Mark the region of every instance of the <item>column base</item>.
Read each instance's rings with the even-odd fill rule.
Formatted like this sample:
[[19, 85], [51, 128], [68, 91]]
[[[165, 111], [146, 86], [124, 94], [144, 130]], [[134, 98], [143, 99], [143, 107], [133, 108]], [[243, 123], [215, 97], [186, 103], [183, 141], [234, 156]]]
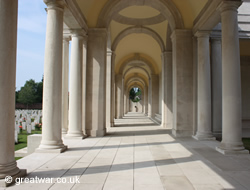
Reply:
[[[12, 176], [11, 175], [12, 179], [10, 183], [7, 183], [5, 179], [0, 179], [0, 187], [7, 187], [15, 183], [15, 181], [17, 178], [21, 178], [27, 175], [27, 170], [25, 169], [20, 169], [20, 170], [16, 175]], [[10, 181], [10, 178], [9, 179]]]
[[67, 134], [67, 131], [69, 130], [62, 128], [62, 134]]
[[70, 136], [67, 135], [63, 138], [66, 139], [75, 140], [73, 139], [77, 140], [81, 140], [84, 139], [88, 137], [88, 135], [76, 136], [72, 136], [68, 135]]
[[216, 147], [216, 151], [217, 151], [225, 155], [232, 155], [245, 154], [249, 154], [249, 151], [245, 149], [241, 150], [227, 150], [223, 149], [220, 147]]
[[46, 146], [40, 145], [41, 146], [34, 151], [37, 153], [61, 153], [67, 150], [68, 148], [67, 146], [63, 145], [62, 147], [58, 148], [51, 148], [47, 147], [46, 149]]
[[191, 130], [180, 130], [172, 129], [172, 135], [175, 137], [189, 137], [193, 135], [193, 131]]
[[197, 131], [195, 136], [191, 136], [195, 139], [201, 141], [211, 140], [215, 140], [217, 139], [213, 136], [212, 132], [208, 131], [209, 132], [203, 132]]
[[100, 137], [105, 136], [106, 132], [106, 129], [102, 129], [101, 131], [101, 129], [97, 130], [88, 130], [87, 128], [87, 134], [92, 137]]
[[66, 138], [69, 137], [73, 137], [78, 138], [76, 137], [83, 138], [84, 134], [83, 136], [83, 132], [79, 131], [81, 132], [74, 132], [68, 131], [67, 135], [65, 136]]
[[196, 135], [191, 137], [194, 138], [196, 140], [203, 141], [212, 140], [216, 140], [216, 138], [212, 136], [213, 137], [208, 136]]

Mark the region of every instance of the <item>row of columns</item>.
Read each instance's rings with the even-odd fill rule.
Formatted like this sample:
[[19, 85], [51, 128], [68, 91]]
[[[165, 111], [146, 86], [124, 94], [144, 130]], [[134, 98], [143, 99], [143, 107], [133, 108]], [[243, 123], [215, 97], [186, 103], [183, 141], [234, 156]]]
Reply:
[[[197, 132], [195, 136], [196, 139], [201, 140], [214, 139], [211, 126], [213, 121], [214, 130], [217, 132], [220, 130], [219, 125], [222, 124], [222, 142], [216, 149], [223, 154], [240, 153], [249, 153], [245, 149], [242, 142], [242, 129], [241, 122], [242, 124], [241, 107], [241, 91], [240, 68], [239, 38], [238, 31], [237, 10], [240, 4], [240, 2], [231, 1], [233, 2], [222, 2], [218, 8], [221, 12], [222, 34], [222, 46], [217, 39], [212, 41], [212, 65], [213, 73], [212, 77], [213, 89], [213, 94], [211, 91], [210, 67], [209, 32], [205, 31], [199, 31], [196, 35], [198, 42], [198, 87], [197, 91], [198, 95], [197, 124]], [[222, 58], [214, 56], [215, 53], [220, 54], [222, 51]], [[213, 108], [213, 119], [212, 121], [211, 108]], [[211, 94], [213, 98], [213, 107], [211, 103]], [[220, 118], [222, 112], [222, 122]], [[222, 59], [222, 65], [220, 62]], [[222, 92], [220, 91], [222, 86]]]
[[[87, 134], [94, 136], [101, 136], [105, 134], [105, 109], [106, 93], [105, 89], [106, 81], [106, 51], [107, 33], [106, 29], [89, 29], [86, 72], [86, 90], [84, 90], [83, 77], [84, 58], [83, 53], [84, 36], [76, 30], [72, 36], [72, 46], [69, 112], [69, 127], [67, 136], [82, 137], [82, 118], [84, 111], [83, 105], [88, 108], [86, 115], [87, 124], [86, 129]], [[68, 120], [62, 120], [66, 114], [66, 89], [61, 88], [67, 86], [66, 78], [68, 58], [66, 54], [68, 42], [63, 41], [63, 14], [64, 8], [60, 1], [47, 0], [47, 22], [44, 75], [43, 114], [43, 129], [41, 145], [39, 147], [39, 151], [63, 151], [67, 148], [62, 141], [62, 127], [65, 133]], [[237, 15], [238, 1], [223, 1], [219, 8], [221, 12], [222, 32], [222, 141], [217, 150], [223, 153], [246, 153], [241, 138], [241, 95], [240, 62]], [[15, 112], [15, 88], [16, 52], [17, 20], [17, 1], [1, 1], [0, 14], [0, 29], [1, 33], [0, 56], [1, 75], [0, 73], [1, 88], [6, 89], [0, 92], [0, 119], [2, 123], [0, 136], [1, 142], [0, 151], [5, 153], [0, 156], [0, 179], [8, 175], [14, 176], [21, 173], [14, 159], [14, 125], [13, 120]], [[173, 132], [177, 137], [181, 130], [190, 135], [191, 122], [182, 115], [192, 118], [192, 112], [186, 114], [192, 105], [192, 96], [190, 68], [190, 61], [192, 56], [184, 47], [192, 42], [190, 31], [176, 30], [172, 34], [173, 50], [173, 102]], [[211, 91], [209, 62], [209, 43], [207, 33], [197, 32], [199, 50], [198, 55], [199, 64], [198, 69], [198, 122], [197, 139], [211, 138]], [[148, 98], [148, 110], [149, 116], [154, 116], [154, 110], [153, 105], [156, 100], [152, 98], [152, 93], [156, 87], [158, 78], [153, 76], [149, 79]], [[120, 95], [116, 93], [122, 106], [122, 77], [117, 75], [117, 89], [120, 84]], [[114, 107], [111, 107], [111, 126], [113, 125]], [[114, 98], [114, 85], [111, 85], [111, 94]], [[164, 54], [164, 60], [168, 60], [170, 56]], [[112, 73], [110, 81], [114, 81], [114, 73]], [[168, 95], [167, 88], [161, 91]], [[82, 98], [86, 92], [86, 103]], [[119, 118], [124, 110], [120, 109]], [[165, 107], [163, 114], [169, 109]], [[163, 77], [164, 82], [169, 80]], [[176, 121], [186, 121], [184, 123]], [[166, 68], [170, 67], [167, 63]], [[182, 54], [186, 56], [177, 56]], [[168, 71], [164, 68], [164, 72]]]
[[[95, 136], [103, 136], [106, 131], [105, 123], [106, 121], [105, 89], [106, 81], [106, 49], [107, 33], [106, 29], [90, 29], [88, 32], [88, 47], [85, 33], [81, 30], [71, 30], [70, 36], [72, 41], [71, 54], [69, 96], [68, 94], [69, 38], [67, 37], [63, 39], [63, 5], [58, 1], [46, 1], [48, 7], [47, 12], [47, 24], [44, 72], [43, 119], [43, 130], [41, 143], [37, 151], [44, 152], [52, 152], [50, 151], [61, 152], [67, 148], [62, 141], [62, 132], [66, 134], [65, 138], [83, 138], [84, 134]], [[88, 111], [85, 110], [88, 106]]]

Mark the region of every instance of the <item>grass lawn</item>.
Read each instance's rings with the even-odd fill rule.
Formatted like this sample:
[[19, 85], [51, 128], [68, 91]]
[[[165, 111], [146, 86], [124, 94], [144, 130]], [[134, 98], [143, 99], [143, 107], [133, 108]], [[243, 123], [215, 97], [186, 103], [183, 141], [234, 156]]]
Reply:
[[22, 133], [18, 134], [18, 144], [15, 144], [15, 151], [23, 148], [27, 147], [27, 139], [28, 135], [35, 134], [41, 134], [41, 131], [33, 130], [31, 134], [27, 134], [25, 129], [24, 131], [23, 129]]
[[243, 138], [242, 140], [244, 145], [246, 149], [250, 151], [250, 138]]

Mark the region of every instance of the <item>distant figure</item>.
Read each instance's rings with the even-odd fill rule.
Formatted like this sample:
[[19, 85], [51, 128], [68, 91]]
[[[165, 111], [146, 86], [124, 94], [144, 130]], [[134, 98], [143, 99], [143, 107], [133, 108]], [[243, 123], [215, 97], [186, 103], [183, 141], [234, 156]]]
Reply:
[[138, 112], [138, 109], [136, 105], [135, 108], [135, 112]]

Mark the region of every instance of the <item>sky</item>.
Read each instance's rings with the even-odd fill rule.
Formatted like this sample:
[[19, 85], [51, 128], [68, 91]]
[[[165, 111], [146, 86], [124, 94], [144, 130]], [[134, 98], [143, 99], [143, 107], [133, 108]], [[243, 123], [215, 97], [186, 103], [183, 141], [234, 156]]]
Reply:
[[42, 0], [19, 0], [18, 15], [18, 25], [17, 48], [17, 59], [16, 82], [16, 90], [20, 90], [20, 88], [24, 85], [26, 81], [32, 79], [37, 82], [41, 82], [44, 71], [44, 57], [45, 43], [47, 15], [45, 10], [46, 6]]

